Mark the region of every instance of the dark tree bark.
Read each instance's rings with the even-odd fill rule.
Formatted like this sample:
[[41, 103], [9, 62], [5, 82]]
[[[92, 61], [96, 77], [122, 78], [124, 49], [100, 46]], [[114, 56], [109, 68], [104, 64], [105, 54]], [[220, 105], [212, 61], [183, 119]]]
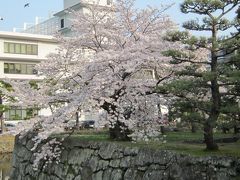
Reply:
[[[129, 134], [130, 136], [131, 132], [128, 128], [124, 123], [117, 120], [116, 122], [108, 122], [110, 123], [109, 132], [110, 138], [116, 140], [126, 141], [130, 141], [132, 139], [128, 136]], [[117, 114], [116, 111], [116, 106], [112, 104], [105, 102], [104, 103], [102, 106], [103, 109], [107, 111], [110, 116], [112, 114], [113, 118], [115, 115], [113, 114]], [[131, 113], [131, 111], [126, 111], [125, 118], [129, 118]]]
[[110, 138], [116, 140], [126, 141], [130, 141], [131, 139], [128, 135], [131, 133], [127, 127], [121, 122], [117, 121], [114, 125], [113, 127], [109, 128], [109, 130]]
[[220, 100], [221, 102], [219, 88], [217, 77], [218, 72], [217, 68], [218, 64], [217, 51], [217, 24], [218, 22], [213, 19], [212, 20], [212, 40], [211, 59], [211, 72], [213, 75], [213, 77], [211, 81], [211, 99], [212, 103], [211, 110], [209, 117], [206, 121], [204, 125], [204, 138], [206, 145], [206, 149], [209, 150], [216, 150], [218, 149], [218, 145], [214, 142], [213, 135], [213, 131], [214, 125], [215, 125], [220, 113]]
[[197, 129], [197, 127], [195, 123], [191, 122], [191, 131], [192, 133], [196, 133]]
[[240, 127], [235, 126], [234, 129], [234, 134], [239, 134], [240, 132]]
[[[0, 131], [1, 135], [4, 131], [4, 125], [3, 112], [0, 112], [0, 116], [1, 126], [1, 133]], [[4, 104], [2, 103], [3, 99], [2, 101], [2, 96], [0, 96], [0, 105]]]
[[235, 120], [234, 130], [234, 134], [239, 134], [240, 132], [240, 114], [238, 114]]
[[80, 126], [79, 121], [80, 116], [79, 118], [79, 112], [77, 110], [76, 115], [76, 128], [78, 131], [80, 127], [79, 124]]
[[210, 122], [209, 124], [208, 121], [204, 124], [204, 141], [206, 145], [206, 150], [218, 150], [218, 146], [215, 142], [213, 138], [213, 128]]

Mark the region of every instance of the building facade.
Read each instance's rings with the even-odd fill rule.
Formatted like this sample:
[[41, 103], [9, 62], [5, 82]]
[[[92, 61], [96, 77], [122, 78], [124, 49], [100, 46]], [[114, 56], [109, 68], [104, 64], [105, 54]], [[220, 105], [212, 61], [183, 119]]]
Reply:
[[[57, 42], [53, 39], [53, 35], [59, 32], [66, 36], [71, 36], [72, 31], [71, 30], [73, 16], [69, 12], [73, 10], [83, 12], [83, 13], [87, 12], [87, 6], [95, 4], [102, 6], [112, 6], [112, 0], [63, 0], [64, 9], [63, 10], [54, 14], [52, 18], [47, 19], [47, 20], [40, 23], [34, 25], [26, 29], [20, 33], [16, 32], [0, 32], [0, 78], [3, 79], [7, 78], [11, 79], [22, 80], [41, 80], [42, 78], [37, 75], [37, 71], [33, 68], [36, 64], [41, 62], [47, 60], [46, 56], [50, 53], [55, 51], [57, 47]], [[49, 109], [43, 109], [39, 111], [35, 109], [31, 108], [27, 109], [20, 107], [12, 107], [4, 113], [4, 117], [6, 121], [12, 121], [16, 122], [19, 120], [23, 120], [28, 119], [37, 114], [40, 115], [47, 115], [51, 114]], [[96, 117], [91, 113], [85, 113], [81, 115], [80, 119], [92, 119]]]
[[[51, 36], [31, 34], [11, 32], [0, 32], [0, 79], [3, 80], [6, 78], [10, 79], [23, 80], [41, 80], [43, 77], [38, 76], [38, 72], [34, 68], [36, 64], [41, 62], [47, 60], [47, 55], [52, 52], [55, 52], [57, 48], [57, 41]], [[21, 107], [10, 107], [10, 109], [4, 113], [4, 117], [6, 121], [17, 120], [21, 120], [28, 119], [37, 114], [49, 114], [49, 110], [42, 110], [38, 112], [36, 109], [30, 108], [26, 109]]]
[[55, 17], [52, 17], [44, 21], [34, 25], [34, 26], [29, 27], [22, 31], [24, 33], [38, 34], [47, 35], [54, 35], [55, 33], [59, 31], [60, 27], [59, 28], [59, 23], [60, 21], [58, 17], [54, 16]]
[[87, 6], [95, 4], [105, 7], [111, 7], [113, 3], [113, 0], [65, 0], [63, 1], [64, 7], [64, 9], [54, 14], [53, 17], [39, 24], [30, 27], [23, 31], [25, 33], [41, 34], [46, 35], [53, 35], [59, 32], [60, 32], [65, 36], [71, 36], [72, 34], [71, 28], [72, 24], [73, 15], [68, 12], [72, 11], [76, 11], [84, 13], [88, 11]]

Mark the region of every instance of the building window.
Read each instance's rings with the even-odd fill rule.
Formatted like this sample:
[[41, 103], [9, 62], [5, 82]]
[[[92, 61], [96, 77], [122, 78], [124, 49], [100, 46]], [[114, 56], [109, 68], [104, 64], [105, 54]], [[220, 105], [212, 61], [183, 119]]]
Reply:
[[26, 54], [26, 45], [25, 44], [21, 44], [21, 54]]
[[35, 64], [28, 64], [12, 63], [4, 63], [4, 73], [9, 74], [37, 74], [37, 72], [34, 68]]
[[17, 54], [21, 54], [21, 44], [16, 44], [15, 47], [15, 53]]
[[59, 27], [64, 28], [64, 19], [61, 19], [60, 25], [62, 25]]
[[38, 108], [28, 108], [14, 107], [10, 107], [10, 109], [9, 110], [5, 112], [5, 119], [8, 120], [26, 120], [31, 118], [37, 115], [38, 115]]
[[8, 42], [4, 42], [4, 53], [17, 54], [35, 55], [38, 55], [38, 45], [30, 44], [16, 43]]

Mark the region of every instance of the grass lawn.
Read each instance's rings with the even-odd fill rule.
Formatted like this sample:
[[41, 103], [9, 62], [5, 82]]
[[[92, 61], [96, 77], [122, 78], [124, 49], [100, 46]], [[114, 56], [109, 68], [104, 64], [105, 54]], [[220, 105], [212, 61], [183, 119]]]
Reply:
[[0, 154], [7, 153], [8, 153], [12, 152], [14, 147], [14, 143], [15, 137], [11, 135], [8, 135], [4, 134], [6, 135], [0, 135]]
[[[136, 147], [140, 147], [147, 148], [145, 147], [156, 149], [170, 150], [185, 154], [190, 154], [196, 156], [205, 156], [209, 155], [224, 156], [231, 156], [240, 157], [240, 140], [234, 143], [218, 143], [219, 147], [219, 151], [205, 151], [205, 144], [197, 143], [187, 143], [183, 141], [202, 140], [203, 138], [203, 133], [201, 132], [194, 133], [188, 132], [169, 132], [167, 133], [166, 134], [166, 143], [158, 142], [136, 142], [138, 143], [124, 142], [114, 141], [113, 142], [128, 146]], [[112, 141], [109, 138], [107, 131], [100, 132], [94, 131], [81, 131], [73, 134], [72, 137], [73, 138], [90, 141]], [[233, 135], [229, 133], [230, 134], [215, 133], [214, 136], [216, 138], [221, 138], [232, 137]]]
[[[108, 131], [81, 130], [81, 131], [72, 134], [71, 137], [77, 140], [79, 139], [89, 141], [105, 141], [118, 143], [123, 145], [147, 148], [159, 149], [170, 150], [179, 152], [185, 154], [189, 154], [197, 156], [215, 155], [226, 156], [231, 156], [240, 157], [240, 140], [234, 143], [218, 143], [219, 147], [218, 151], [209, 152], [204, 150], [205, 148], [205, 144], [195, 143], [187, 143], [183, 141], [203, 140], [203, 132], [190, 133], [192, 132], [170, 132], [166, 133], [166, 143], [158, 142], [137, 142], [137, 143], [114, 141], [109, 139]], [[0, 135], [0, 154], [12, 152], [14, 147], [14, 136], [10, 135]], [[226, 134], [218, 133], [213, 134], [215, 138], [233, 137], [232, 133]]]
[[[173, 142], [178, 141], [176, 142], [182, 141], [186, 141], [199, 140], [203, 140], [203, 132], [197, 131], [199, 132], [194, 133], [187, 131], [183, 131], [185, 132], [170, 132], [166, 133], [167, 137], [166, 138], [167, 141]], [[224, 134], [220, 132], [216, 132], [214, 135], [214, 138], [221, 138], [232, 137], [233, 135], [234, 134], [228, 133], [229, 134]]]
[[[202, 140], [203, 138], [203, 133], [201, 132], [194, 133], [188, 132], [168, 132], [166, 138], [167, 142], [159, 146], [163, 148], [164, 149], [172, 150], [186, 154], [189, 154], [199, 156], [212, 155], [231, 156], [240, 157], [240, 139], [236, 142], [232, 143], [218, 143], [219, 147], [219, 151], [205, 151], [205, 144], [195, 143], [187, 143], [183, 141]], [[234, 135], [230, 133], [228, 134], [224, 134], [219, 132], [214, 134], [214, 138], [222, 138], [231, 137]]]

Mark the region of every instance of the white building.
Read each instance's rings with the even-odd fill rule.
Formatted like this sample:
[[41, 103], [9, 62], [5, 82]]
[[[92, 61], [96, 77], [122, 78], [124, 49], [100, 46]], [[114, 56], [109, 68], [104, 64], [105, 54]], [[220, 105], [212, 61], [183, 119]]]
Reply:
[[56, 17], [52, 17], [44, 21], [39, 23], [40, 22], [36, 22], [36, 24], [35, 25], [28, 28], [27, 27], [21, 32], [28, 33], [37, 34], [48, 35], [52, 35], [59, 31], [60, 28], [59, 23], [60, 22], [59, 18], [55, 16]]
[[54, 14], [53, 17], [39, 24], [30, 27], [23, 31], [23, 32], [37, 34], [52, 35], [58, 32], [62, 33], [66, 36], [71, 36], [71, 31], [72, 19], [74, 18], [72, 14], [68, 12], [73, 10], [75, 11], [79, 11], [83, 13], [87, 12], [87, 6], [94, 4], [105, 7], [109, 7], [112, 6], [113, 0], [64, 0], [64, 9]]
[[[47, 60], [46, 56], [50, 53], [56, 51], [57, 45], [57, 41], [51, 36], [31, 34], [11, 32], [0, 32], [0, 79], [6, 79], [4, 78], [23, 80], [40, 80], [42, 77], [37, 76], [37, 72], [34, 68], [34, 66], [42, 61]], [[34, 109], [24, 109], [20, 107], [10, 107], [12, 108], [5, 113], [5, 120], [20, 120], [27, 119], [37, 113]]]

